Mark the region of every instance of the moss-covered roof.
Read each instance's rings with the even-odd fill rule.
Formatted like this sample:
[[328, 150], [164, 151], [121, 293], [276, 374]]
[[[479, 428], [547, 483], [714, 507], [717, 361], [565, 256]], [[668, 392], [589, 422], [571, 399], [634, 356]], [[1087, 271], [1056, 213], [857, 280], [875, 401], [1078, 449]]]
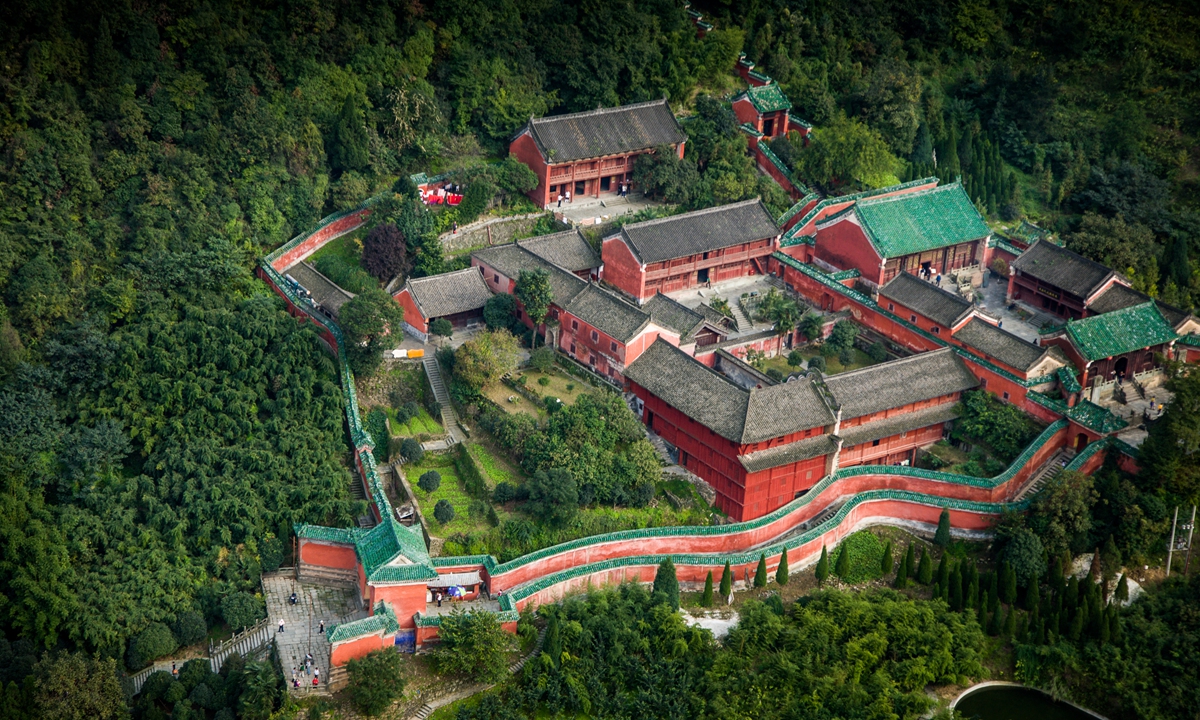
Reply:
[[989, 229], [959, 183], [951, 183], [933, 189], [868, 200], [861, 200], [854, 206], [866, 234], [882, 257], [893, 258], [949, 246], [982, 238], [990, 234]]
[[747, 98], [759, 113], [765, 113], [790, 109], [793, 105], [777, 84], [772, 83], [765, 85], [751, 87], [739, 96], [735, 101], [743, 97]]
[[1177, 335], [1153, 302], [1147, 302], [1142, 304], [1107, 313], [1078, 320], [1069, 321], [1066, 326], [1067, 335], [1075, 346], [1089, 362], [1171, 342]]
[[437, 574], [433, 568], [419, 526], [406, 527], [390, 517], [372, 529], [358, 532], [355, 549], [369, 581], [395, 582], [435, 578]]

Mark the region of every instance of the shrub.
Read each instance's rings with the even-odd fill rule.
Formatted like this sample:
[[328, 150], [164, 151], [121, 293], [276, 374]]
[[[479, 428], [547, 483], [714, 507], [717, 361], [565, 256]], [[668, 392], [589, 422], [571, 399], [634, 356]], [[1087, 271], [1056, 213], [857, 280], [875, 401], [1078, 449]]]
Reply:
[[453, 333], [453, 327], [451, 322], [445, 318], [437, 318], [430, 323], [430, 331], [432, 334], [444, 337], [451, 337]]
[[162, 623], [152, 623], [131, 641], [127, 659], [130, 669], [138, 670], [144, 667], [154, 660], [174, 652], [178, 646], [178, 642], [168, 627]]
[[883, 362], [887, 360], [888, 354], [885, 345], [881, 342], [876, 342], [871, 345], [867, 353], [868, 357], [874, 362], [879, 363]]
[[567, 391], [570, 392], [574, 390], [576, 386], [575, 383], [567, 383], [566, 388]]
[[387, 428], [387, 416], [380, 408], [374, 408], [368, 412], [366, 420], [366, 427], [375, 447], [373, 454], [377, 462], [386, 462], [390, 437]]
[[[203, 615], [194, 611], [184, 611], [177, 616], [173, 627], [174, 635], [181, 645], [185, 646], [194, 644], [205, 638], [208, 629]], [[279, 568], [277, 562], [275, 568]]]
[[261, 600], [245, 592], [234, 592], [221, 600], [221, 615], [232, 631], [237, 632], [253, 624], [265, 616], [265, 609]]
[[401, 442], [400, 449], [400, 453], [407, 462], [415, 464], [420, 462], [424, 457], [424, 452], [419, 442], [412, 438], [406, 438]]
[[854, 360], [854, 357], [852, 349], [843, 349], [838, 352], [839, 362], [844, 366], [851, 364]]
[[934, 543], [942, 547], [948, 547], [951, 539], [950, 533], [951, 527], [949, 510], [944, 507], [940, 514], [938, 526], [934, 539]]
[[804, 359], [798, 350], [792, 350], [787, 357], [787, 363], [789, 367], [798, 368], [804, 364]]
[[825, 372], [827, 367], [826, 361], [824, 357], [820, 355], [812, 357], [808, 362], [808, 369], [812, 370], [816, 370], [821, 372]]
[[538, 384], [544, 387], [548, 386], [550, 383], [550, 378], [546, 376], [543, 376], [537, 379]]
[[1008, 264], [1004, 259], [1005, 258], [997, 257], [993, 259], [990, 265], [991, 270], [1001, 277], [1007, 277], [1009, 269]]
[[400, 405], [394, 408], [397, 423], [403, 425], [407, 424], [413, 417], [409, 412], [407, 405]]
[[447, 500], [443, 499], [437, 502], [434, 509], [434, 518], [440, 523], [444, 525], [452, 521], [455, 516], [455, 510]]
[[778, 382], [782, 382], [785, 378], [783, 372], [776, 368], [772, 367], [767, 369], [766, 374], [769, 378]]
[[700, 604], [704, 607], [711, 607], [713, 598], [713, 575], [711, 569], [706, 576], [705, 584]]
[[[264, 573], [274, 572], [279, 568], [283, 561], [284, 549], [282, 541], [276, 537], [267, 537], [260, 545], [259, 552], [260, 564]], [[184, 642], [185, 645], [190, 643]]]
[[417, 485], [427, 493], [433, 493], [440, 487], [441, 481], [441, 474], [436, 470], [429, 470], [420, 476]]
[[777, 568], [776, 577], [776, 582], [782, 586], [787, 584], [789, 580], [789, 575], [787, 551], [785, 548], [781, 553], [781, 557]]
[[881, 574], [881, 558], [883, 551], [883, 546], [878, 537], [868, 531], [859, 531], [846, 538], [841, 545], [836, 571], [838, 575], [844, 582], [855, 584], [878, 578]]
[[514, 486], [506, 481], [503, 481], [497, 484], [493, 492], [493, 501], [499, 504], [503, 504], [514, 500], [516, 496], [516, 491]]
[[385, 649], [372, 652], [362, 658], [350, 660], [346, 667], [349, 678], [348, 691], [352, 700], [360, 711], [368, 715], [378, 715], [389, 707], [393, 701], [401, 697], [404, 689], [403, 669], [404, 661], [401, 655], [393, 650]]
[[768, 582], [768, 573], [765, 556], [766, 555], [760, 554], [760, 557], [753, 582], [755, 588], [765, 587]]

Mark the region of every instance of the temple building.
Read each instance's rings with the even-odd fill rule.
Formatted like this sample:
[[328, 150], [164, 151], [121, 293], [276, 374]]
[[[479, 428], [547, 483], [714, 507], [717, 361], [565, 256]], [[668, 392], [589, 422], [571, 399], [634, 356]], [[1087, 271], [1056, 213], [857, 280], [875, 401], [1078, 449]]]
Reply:
[[[614, 291], [578, 276], [596, 267], [586, 254], [592, 252], [585, 242], [582, 247], [566, 233], [560, 237], [550, 236], [482, 249], [472, 254], [472, 264], [477, 267], [491, 292], [514, 294], [521, 270], [545, 270], [549, 275], [553, 299], [546, 321], [538, 330], [545, 333], [548, 342], [592, 371], [616, 384], [623, 382], [622, 374], [626, 366], [660, 337], [674, 345], [682, 345], [690, 351], [698, 344], [707, 345], [722, 341], [729, 333], [719, 320], [690, 309], [666, 298], [657, 298], [640, 307]], [[518, 299], [520, 318], [531, 329], [534, 325]]]
[[884, 285], [902, 272], [917, 274], [923, 271], [943, 274], [969, 266], [986, 264], [990, 230], [958, 182], [930, 189], [858, 200], [841, 210], [815, 222], [813, 257], [820, 263], [839, 270], [858, 269], [867, 285], [877, 287]]
[[528, 166], [538, 177], [538, 186], [529, 192], [529, 197], [540, 207], [549, 209], [560, 194], [578, 198], [618, 193], [622, 182], [631, 182], [633, 165], [637, 157], [663, 147], [670, 147], [682, 159], [684, 152], [686, 137], [665, 99], [577, 113], [532, 119], [511, 139], [509, 153]]
[[824, 378], [817, 374], [799, 376], [786, 383], [775, 383], [727, 353], [710, 353], [711, 368], [666, 342], [656, 342], [624, 370], [628, 390], [634, 394], [642, 421], [678, 451], [678, 463], [708, 482], [717, 493], [715, 504], [735, 520], [749, 520], [771, 512], [807, 492], [817, 482], [840, 467], [863, 464], [912, 464], [917, 449], [942, 439], [962, 392], [980, 384], [951, 347]]
[[[1037, 345], [1021, 338], [979, 317], [972, 317], [952, 334], [952, 341], [961, 347], [997, 365], [1024, 380], [1046, 376], [1069, 364], [1068, 358], [1059, 348], [1052, 345]], [[1003, 392], [995, 388], [996, 393]]]
[[420, 278], [410, 278], [394, 297], [403, 309], [405, 330], [424, 342], [428, 340], [430, 325], [434, 320], [441, 318], [447, 319], [456, 330], [481, 322], [484, 305], [492, 295], [477, 268], [466, 268], [459, 271]]
[[[1080, 384], [1084, 386], [1109, 383], [1151, 371], [1162, 366], [1164, 358], [1168, 358], [1178, 333], [1166, 319], [1156, 303], [1149, 301], [1144, 303], [1078, 320], [1069, 320], [1060, 332], [1048, 337], [1045, 342], [1059, 347], [1074, 362], [1081, 372]], [[1193, 317], [1188, 322], [1194, 329], [1197, 324]]]
[[[760, 139], [771, 139], [786, 135], [791, 128], [789, 112], [793, 106], [776, 82], [764, 85], [753, 85], [732, 98], [732, 108], [740, 124], [745, 128], [755, 131]], [[801, 121], [796, 127], [803, 136], [807, 136], [810, 126]]]
[[974, 305], [963, 297], [945, 290], [928, 281], [922, 280], [909, 273], [900, 273], [879, 290], [879, 304], [889, 311], [934, 334], [948, 336], [966, 324], [977, 314]]
[[[1129, 284], [1110, 268], [1057, 245], [1042, 238], [1026, 250], [1010, 264], [1007, 297], [1008, 302], [1020, 301], [1051, 314], [1066, 318], [1080, 318], [1107, 311], [1103, 309], [1089, 312], [1088, 307], [1111, 289], [1123, 288]], [[1108, 302], [1115, 307], [1117, 298], [1124, 293], [1118, 289]]]
[[692, 212], [626, 225], [617, 232], [603, 239], [601, 253], [603, 263], [602, 278], [639, 302], [647, 300], [657, 293], [670, 293], [744, 276], [767, 273], [766, 261], [775, 248], [780, 232], [772, 216], [758, 198]]

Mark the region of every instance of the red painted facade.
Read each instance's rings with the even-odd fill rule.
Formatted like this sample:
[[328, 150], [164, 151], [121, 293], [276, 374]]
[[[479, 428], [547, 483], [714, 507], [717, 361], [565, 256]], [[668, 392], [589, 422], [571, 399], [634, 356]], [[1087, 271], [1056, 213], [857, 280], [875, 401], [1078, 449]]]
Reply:
[[317, 230], [295, 247], [289, 250], [271, 264], [279, 273], [315, 253], [318, 249], [328, 242], [361, 226], [366, 220], [370, 213], [369, 209], [360, 209], [322, 227]]
[[[583, 159], [566, 163], [548, 164], [532, 137], [526, 132], [515, 138], [510, 145], [509, 153], [530, 168], [538, 178], [538, 185], [527, 194], [539, 207], [548, 209], [557, 203], [559, 193], [565, 194], [569, 190], [573, 199], [589, 196], [596, 198], [606, 195], [617, 196], [621, 182], [632, 182], [633, 164], [638, 156], [655, 152], [652, 148], [622, 154]], [[685, 143], [675, 145], [676, 154], [682, 159], [684, 153]]]
[[[787, 134], [790, 128], [788, 110], [781, 110], [764, 113], [760, 113], [748, 96], [743, 96], [732, 103], [732, 108], [739, 123], [749, 125], [764, 136], [764, 140], [782, 136]], [[799, 129], [802, 136], [807, 136], [807, 129], [800, 125]]]
[[357, 557], [353, 547], [347, 544], [328, 543], [304, 538], [299, 543], [300, 562], [307, 564], [349, 570], [357, 568]]
[[700, 253], [642, 265], [620, 235], [604, 239], [602, 245], [603, 279], [643, 303], [659, 292], [665, 294], [727, 280], [766, 272], [766, 260], [775, 249], [775, 238], [767, 238]]
[[428, 333], [429, 329], [427, 320], [421, 313], [407, 288], [404, 288], [393, 297], [403, 310], [405, 323], [422, 333]]

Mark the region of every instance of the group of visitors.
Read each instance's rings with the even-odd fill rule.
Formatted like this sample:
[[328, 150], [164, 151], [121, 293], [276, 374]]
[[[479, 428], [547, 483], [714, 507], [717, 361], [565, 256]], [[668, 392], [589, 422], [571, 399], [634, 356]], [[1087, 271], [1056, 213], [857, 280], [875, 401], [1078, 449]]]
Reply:
[[311, 653], [306, 653], [304, 661], [301, 666], [293, 666], [292, 671], [292, 684], [294, 689], [299, 690], [302, 686], [301, 679], [302, 675], [304, 679], [304, 686], [308, 686], [308, 678], [311, 677], [311, 686], [316, 689], [319, 685], [319, 669], [315, 664], [314, 659]]
[[[564, 191], [560, 191], [557, 195], [557, 207], [561, 208], [564, 201], [570, 204], [572, 201], [572, 194], [569, 189]], [[618, 193], [620, 197], [627, 197], [630, 187], [630, 182], [622, 181], [619, 185]]]

